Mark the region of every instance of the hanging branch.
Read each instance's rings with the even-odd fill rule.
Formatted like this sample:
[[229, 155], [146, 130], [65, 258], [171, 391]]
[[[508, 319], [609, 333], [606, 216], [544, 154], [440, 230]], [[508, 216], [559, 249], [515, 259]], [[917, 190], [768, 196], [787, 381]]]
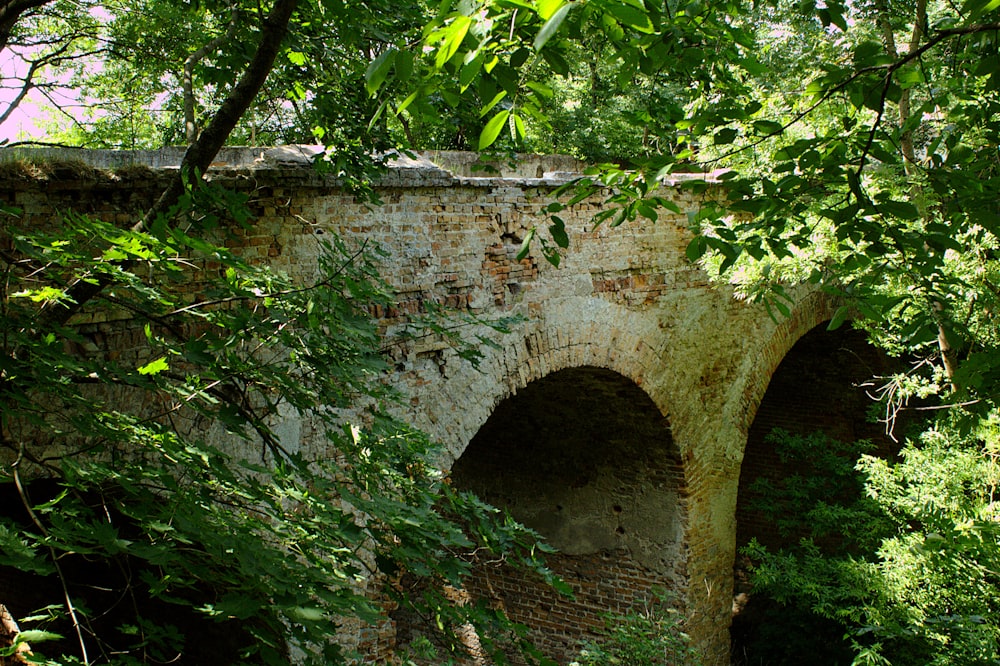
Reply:
[[185, 135], [188, 145], [192, 144], [198, 139], [198, 132], [195, 114], [195, 100], [193, 79], [195, 66], [207, 55], [215, 51], [224, 43], [232, 40], [235, 35], [239, 13], [238, 6], [234, 4], [231, 9], [231, 15], [227, 31], [223, 34], [219, 35], [188, 56], [184, 61], [182, 77], [183, 102], [185, 121]]

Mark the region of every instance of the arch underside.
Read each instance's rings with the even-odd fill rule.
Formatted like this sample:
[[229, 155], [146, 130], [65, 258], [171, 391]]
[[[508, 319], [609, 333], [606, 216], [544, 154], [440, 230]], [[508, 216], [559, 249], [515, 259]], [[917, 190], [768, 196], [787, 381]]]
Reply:
[[[789, 319], [773, 323], [760, 309], [733, 302], [725, 293], [703, 303], [679, 300], [668, 308], [636, 310], [592, 298], [568, 298], [547, 303], [541, 318], [527, 322], [488, 353], [477, 372], [444, 376], [436, 386], [421, 389], [421, 402], [413, 408], [418, 424], [447, 444], [449, 455], [442, 466], [456, 465], [457, 476], [478, 432], [495, 430], [487, 421], [526, 395], [532, 399], [534, 384], [564, 399], [544, 401], [551, 416], [546, 427], [559, 435], [560, 424], [579, 421], [579, 414], [601, 413], [606, 404], [623, 404], [606, 399], [567, 415], [566, 408], [585, 392], [565, 394], [557, 379], [561, 372], [585, 367], [590, 379], [578, 374], [566, 386], [614, 376], [639, 395], [670, 439], [668, 460], [675, 486], [651, 502], [660, 507], [674, 506], [674, 515], [646, 520], [651, 525], [672, 525], [673, 537], [636, 536], [627, 524], [614, 522], [616, 505], [625, 519], [627, 500], [617, 499], [607, 483], [601, 491], [610, 498], [576, 507], [574, 515], [559, 516], [558, 505], [566, 512], [565, 496], [537, 476], [545, 470], [530, 468], [523, 476], [536, 503], [526, 509], [524, 497], [487, 483], [475, 489], [493, 503], [520, 502], [520, 519], [577, 552], [562, 554], [567, 570], [583, 576], [577, 584], [613, 577], [595, 573], [612, 564], [622, 565], [621, 576], [643, 581], [645, 594], [655, 586], [673, 589], [689, 620], [691, 637], [710, 663], [727, 663], [732, 605], [732, 568], [735, 555], [735, 511], [740, 469], [748, 427], [777, 364], [800, 336], [831, 315], [836, 306], [825, 294], [807, 293]], [[494, 593], [506, 589], [507, 597], [535, 598], [551, 626], [561, 627], [572, 622], [558, 615], [559, 600], [523, 595], [523, 583], [493, 576], [489, 587]], [[514, 444], [533, 439], [543, 428], [509, 424], [498, 431], [519, 433]], [[635, 445], [618, 442], [605, 449], [618, 452], [616, 460], [642, 460]], [[580, 484], [582, 459], [564, 465], [563, 487]], [[607, 591], [594, 593], [608, 608], [622, 608]], [[512, 445], [509, 436], [493, 435], [496, 453]], [[566, 651], [583, 633], [573, 639], [559, 638], [551, 648]], [[482, 473], [486, 479], [510, 479], [515, 471]], [[628, 469], [641, 487], [650, 479]], [[602, 522], [587, 516], [603, 516], [604, 532], [593, 528]], [[601, 624], [593, 619], [584, 633]], [[559, 455], [547, 451], [545, 458], [559, 459]], [[518, 452], [508, 462], [527, 456]], [[642, 603], [634, 595], [626, 603]], [[506, 420], [518, 424], [517, 415]]]
[[[897, 362], [869, 343], [866, 334], [847, 325], [830, 332], [822, 322], [796, 339], [775, 369], [749, 429], [741, 471], [736, 509], [736, 540], [738, 549], [754, 540], [773, 551], [798, 544], [801, 538], [815, 539], [820, 548], [836, 542], [839, 536], [818, 535], [804, 513], [814, 508], [808, 498], [810, 492], [833, 506], [860, 491], [849, 482], [830, 473], [828, 456], [838, 448], [835, 442], [847, 443], [865, 440], [871, 443], [868, 453], [891, 458], [899, 449], [886, 432], [884, 424], [871, 420], [873, 379], [898, 372]], [[817, 617], [806, 618], [753, 591], [749, 570], [753, 561], [741, 554], [734, 564], [734, 617], [731, 629], [734, 664], [758, 663], [763, 653], [786, 664], [814, 659], [816, 654], [825, 654], [828, 661], [842, 643], [843, 626]], [[808, 629], [813, 639], [806, 645], [794, 641], [768, 649], [767, 637], [775, 626], [787, 626], [788, 616]], [[852, 455], [843, 461], [852, 466], [856, 461]]]
[[520, 392], [500, 404], [452, 468], [452, 481], [458, 488], [468, 489], [538, 532], [560, 552], [547, 558], [548, 565], [575, 591], [573, 600], [496, 562], [481, 565], [469, 586], [469, 593], [501, 606], [511, 618], [530, 627], [532, 640], [550, 657], [566, 664], [577, 654], [584, 641], [595, 639], [606, 613], [622, 614], [647, 607], [661, 591], [673, 594], [681, 606], [686, 566], [683, 545], [685, 526], [683, 470], [667, 424], [648, 396], [632, 381], [612, 371], [593, 367], [564, 369], [530, 383]]

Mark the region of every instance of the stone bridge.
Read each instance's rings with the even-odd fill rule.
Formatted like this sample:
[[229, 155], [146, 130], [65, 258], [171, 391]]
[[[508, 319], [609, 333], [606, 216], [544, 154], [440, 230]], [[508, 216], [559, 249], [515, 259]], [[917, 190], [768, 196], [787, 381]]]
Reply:
[[[562, 657], [572, 653], [575, 641], [599, 624], [601, 611], [623, 611], [647, 603], [654, 588], [668, 589], [687, 617], [687, 630], [710, 664], [728, 663], [739, 479], [749, 430], [773, 373], [798, 338], [832, 316], [832, 303], [820, 293], [802, 293], [789, 318], [773, 322], [762, 307], [742, 302], [685, 258], [688, 218], [712, 192], [696, 193], [679, 182], [663, 186], [683, 213], [593, 230], [592, 219], [601, 201], [585, 201], [562, 212], [571, 241], [557, 269], [533, 252], [521, 262], [515, 258], [527, 229], [545, 221], [539, 212], [576, 163], [522, 162], [517, 171], [491, 175], [468, 170], [469, 156], [442, 153], [420, 160], [403, 159], [375, 186], [382, 205], [364, 206], [330, 179], [314, 172], [288, 151], [275, 150], [250, 164], [237, 163], [243, 157], [222, 155], [212, 178], [249, 193], [258, 218], [241, 251], [305, 278], [313, 271], [317, 235], [335, 231], [353, 242], [374, 238], [389, 253], [381, 270], [398, 294], [399, 312], [382, 313], [388, 326], [429, 299], [485, 316], [520, 314], [524, 319], [488, 348], [476, 369], [439, 341], [417, 341], [396, 351], [397, 382], [409, 397], [407, 418], [443, 443], [455, 484], [475, 490], [542, 533], [563, 552], [552, 563], [578, 591], [575, 603], [515, 580], [502, 571], [484, 571], [471, 592], [489, 595], [534, 628], [541, 646]], [[16, 205], [39, 214], [71, 206], [114, 215], [144, 199], [164, 176], [156, 170], [129, 177], [61, 181], [12, 187]], [[301, 436], [292, 422], [284, 432]], [[400, 636], [410, 630], [400, 621]]]

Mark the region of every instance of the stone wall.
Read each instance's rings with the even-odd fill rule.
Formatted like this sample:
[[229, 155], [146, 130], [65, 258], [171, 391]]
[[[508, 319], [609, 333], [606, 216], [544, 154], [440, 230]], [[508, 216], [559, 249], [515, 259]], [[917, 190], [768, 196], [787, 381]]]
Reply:
[[[444, 444], [443, 468], [458, 460], [501, 403], [551, 374], [574, 368], [602, 369], [627, 387], [621, 404], [620, 424], [658, 414], [660, 456], [640, 464], [619, 481], [610, 476], [594, 476], [593, 490], [626, 487], [620, 499], [591, 499], [574, 506], [579, 514], [604, 511], [600, 528], [616, 527], [579, 555], [587, 567], [603, 566], [606, 554], [630, 570], [652, 571], [675, 589], [688, 617], [688, 630], [710, 664], [727, 664], [738, 479], [748, 429], [775, 367], [799, 337], [832, 314], [832, 305], [823, 295], [804, 291], [790, 319], [774, 323], [761, 308], [735, 300], [729, 290], [710, 285], [706, 275], [685, 259], [687, 215], [714, 192], [696, 193], [675, 182], [663, 188], [683, 213], [596, 231], [590, 222], [603, 203], [589, 199], [561, 213], [572, 243], [558, 270], [533, 253], [521, 262], [514, 257], [528, 228], [546, 223], [540, 212], [566, 175], [539, 162], [531, 176], [457, 176], [423, 159], [399, 161], [375, 188], [382, 205], [361, 204], [333, 180], [319, 175], [286, 149], [245, 164], [234, 161], [211, 171], [212, 180], [246, 193], [257, 221], [229, 241], [234, 249], [307, 281], [314, 273], [318, 244], [328, 233], [340, 233], [349, 243], [378, 242], [389, 254], [382, 266], [383, 275], [397, 290], [397, 307], [378, 314], [384, 327], [392, 329], [430, 300], [481, 315], [521, 315], [524, 319], [505, 337], [474, 326], [467, 333], [493, 337], [498, 348], [486, 348], [479, 369], [463, 361], [441, 340], [420, 340], [394, 348], [395, 382], [408, 396], [403, 415]], [[0, 176], [0, 201], [19, 206], [30, 223], [48, 224], [64, 210], [77, 210], [126, 223], [145, 207], [170, 172], [129, 167], [116, 174], [68, 168], [33, 174], [6, 168]], [[570, 377], [561, 388], [585, 396], [604, 391], [590, 370]], [[323, 446], [290, 417], [283, 431], [303, 449]], [[571, 475], [555, 478], [541, 508], [575, 492]], [[87, 335], [119, 335], [127, 321], [87, 321]], [[544, 515], [537, 506], [524, 516], [554, 528], [554, 538], [575, 523]], [[494, 437], [496, 456], [507, 459], [510, 443]], [[648, 523], [633, 533], [627, 511]], [[662, 491], [651, 492], [658, 474], [669, 481]], [[611, 451], [635, 451], [637, 440]], [[558, 454], [574, 461], [576, 448]]]

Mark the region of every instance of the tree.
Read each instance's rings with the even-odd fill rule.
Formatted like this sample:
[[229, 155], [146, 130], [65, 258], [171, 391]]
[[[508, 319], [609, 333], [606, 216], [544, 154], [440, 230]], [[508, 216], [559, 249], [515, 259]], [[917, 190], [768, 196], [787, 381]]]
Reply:
[[[389, 298], [371, 266], [371, 248], [346, 248], [334, 241], [322, 246], [318, 277], [306, 285], [241, 258], [226, 245], [252, 225], [243, 197], [208, 185], [201, 176], [265, 88], [274, 68], [300, 68], [330, 34], [317, 29], [317, 13], [324, 11], [347, 32], [366, 18], [339, 4], [323, 7], [278, 0], [271, 7], [145, 4], [140, 18], [119, 14], [110, 34], [95, 19], [92, 32], [61, 36], [55, 51], [109, 54], [107, 75], [138, 71], [154, 93], [163, 64], [151, 55], [169, 47], [186, 54], [191, 42], [144, 43], [139, 21], [153, 17], [153, 25], [198, 25], [206, 30], [183, 62], [185, 75], [222, 80], [208, 117], [191, 108], [191, 85], [183, 85], [189, 144], [179, 171], [142, 216], [123, 225], [71, 214], [49, 227], [25, 223], [9, 201], [3, 202], [0, 244], [3, 355], [0, 359], [0, 443], [5, 507], [20, 507], [0, 520], [0, 564], [51, 581], [51, 603], [28, 621], [67, 634], [60, 663], [145, 663], [185, 657], [196, 662], [286, 663], [292, 654], [305, 663], [344, 663], [352, 657], [333, 640], [340, 626], [383, 621], [382, 601], [400, 596], [392, 585], [405, 573], [431, 581], [421, 605], [432, 609], [444, 631], [471, 621], [484, 636], [514, 631], [501, 614], [481, 607], [456, 608], [440, 592], [444, 583], [459, 585], [471, 566], [464, 551], [491, 552], [552, 578], [540, 563], [533, 533], [499, 518], [493, 509], [444, 485], [427, 438], [385, 415], [382, 405], [392, 399], [381, 382], [383, 343], [369, 313]], [[2, 6], [3, 41], [45, 50], [51, 16], [71, 22], [96, 8], [13, 2]], [[126, 352], [86, 342], [79, 322], [112, 314], [144, 342]], [[295, 412], [328, 440], [329, 451], [311, 455], [290, 449], [274, 430], [276, 419]], [[308, 70], [317, 87], [336, 87], [365, 70], [345, 58]], [[39, 654], [52, 633], [33, 629], [0, 646], [2, 657], [22, 655], [25, 641]], [[129, 34], [137, 49], [150, 48], [140, 68], [131, 70], [117, 59]], [[359, 177], [361, 142], [329, 167]], [[34, 171], [63, 165], [5, 164], [5, 177], [31, 177]], [[112, 592], [79, 594], [80, 579]], [[411, 17], [378, 10], [385, 25]], [[215, 51], [223, 41], [238, 38], [244, 48]]]
[[[11, 31], [11, 41], [2, 52], [13, 63], [21, 59], [24, 64], [4, 69], [4, 87], [19, 89], [4, 98], [4, 119], [31, 94], [42, 93], [55, 117], [45, 140], [50, 143], [107, 148], [131, 147], [148, 148], [192, 143], [225, 99], [250, 60], [266, 8], [247, 2], [209, 2], [193, 7], [172, 2], [119, 3], [114, 0], [63, 5], [53, 1], [25, 11]], [[338, 2], [302, 4], [290, 18], [281, 56], [272, 62], [270, 74], [229, 138], [234, 144], [321, 143], [346, 151], [354, 141], [367, 151], [387, 149], [384, 127], [369, 124], [375, 108], [363, 93], [362, 77], [369, 63], [389, 46], [416, 42], [427, 13], [422, 1], [388, 5], [374, 1], [351, 9]]]

